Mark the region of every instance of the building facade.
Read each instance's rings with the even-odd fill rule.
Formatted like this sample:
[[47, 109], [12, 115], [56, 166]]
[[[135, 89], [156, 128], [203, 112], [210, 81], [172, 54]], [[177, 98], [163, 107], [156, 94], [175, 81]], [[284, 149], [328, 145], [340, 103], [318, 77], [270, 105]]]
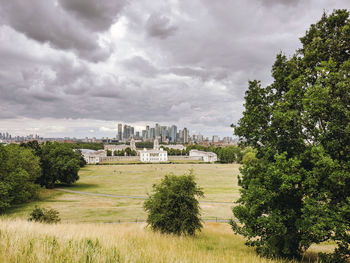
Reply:
[[166, 162], [168, 161], [168, 157], [167, 152], [162, 149], [160, 149], [158, 139], [155, 139], [154, 141], [154, 145], [152, 150], [148, 150], [146, 149], [138, 151], [140, 156], [140, 161], [143, 162]]
[[217, 155], [215, 153], [211, 152], [207, 152], [196, 150], [192, 150], [189, 152], [189, 156], [192, 157], [202, 157], [203, 161], [206, 162], [214, 162], [218, 160]]

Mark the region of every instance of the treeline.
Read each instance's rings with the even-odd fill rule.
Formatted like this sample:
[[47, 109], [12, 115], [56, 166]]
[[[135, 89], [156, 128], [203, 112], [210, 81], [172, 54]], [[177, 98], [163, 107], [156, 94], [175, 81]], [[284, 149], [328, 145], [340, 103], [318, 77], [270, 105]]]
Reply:
[[165, 146], [161, 146], [166, 152], [167, 150], [167, 154], [170, 156], [175, 156], [188, 155], [188, 150], [187, 152], [184, 148], [184, 150], [176, 149], [169, 148]]
[[138, 148], [142, 148], [142, 149], [144, 148], [149, 148], [147, 149], [152, 148], [153, 148], [153, 142], [135, 142], [135, 146]]
[[113, 153], [113, 156], [137, 156], [137, 152], [134, 150], [133, 150], [129, 147], [128, 147], [124, 150], [116, 150], [112, 152], [111, 150], [107, 150], [106, 152], [107, 156], [112, 156]]
[[0, 213], [14, 205], [26, 202], [36, 197], [41, 186], [48, 188], [53, 188], [56, 183], [71, 184], [75, 182], [79, 179], [78, 172], [80, 168], [86, 164], [80, 152], [73, 151], [70, 145], [56, 142], [52, 143], [48, 142], [39, 146], [38, 141], [28, 142], [20, 145], [10, 144], [6, 146], [0, 145]]
[[74, 143], [66, 143], [71, 146], [72, 149], [82, 149], [99, 150], [104, 149], [104, 144], [102, 143], [95, 143], [81, 142], [78, 142]]

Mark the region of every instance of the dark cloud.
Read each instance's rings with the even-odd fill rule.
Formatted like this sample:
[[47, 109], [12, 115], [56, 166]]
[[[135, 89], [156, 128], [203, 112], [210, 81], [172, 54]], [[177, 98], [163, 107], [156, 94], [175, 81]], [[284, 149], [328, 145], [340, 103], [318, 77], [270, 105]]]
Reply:
[[154, 14], [150, 15], [146, 23], [146, 30], [148, 34], [152, 37], [163, 39], [167, 38], [172, 35], [176, 32], [177, 28], [177, 27], [173, 25], [172, 26], [169, 18], [160, 14]]
[[92, 0], [59, 0], [59, 2], [65, 10], [77, 17], [77, 19], [81, 21], [88, 27], [94, 31], [105, 31], [116, 21], [118, 16], [127, 3], [127, 0], [119, 0], [115, 1], [111, 0], [98, 0], [100, 1]]
[[[98, 43], [98, 31], [103, 31], [108, 29], [110, 25], [114, 22], [118, 13], [122, 7], [122, 3], [116, 4], [111, 9], [111, 2], [107, 1], [99, 1], [97, 5], [95, 1], [84, 1], [83, 5], [81, 1], [69, 1], [70, 5], [63, 0], [61, 1], [65, 9], [63, 9], [53, 1], [48, 1], [34, 0], [30, 1], [14, 0], [9, 1], [5, 0], [0, 0], [0, 14], [2, 17], [2, 23], [6, 24], [30, 38], [43, 43], [48, 43], [54, 48], [73, 51], [79, 56], [93, 61], [97, 61], [105, 59], [109, 56], [110, 52], [107, 48], [101, 48]], [[90, 10], [91, 15], [91, 19], [87, 19]], [[93, 9], [96, 4], [97, 8]]]

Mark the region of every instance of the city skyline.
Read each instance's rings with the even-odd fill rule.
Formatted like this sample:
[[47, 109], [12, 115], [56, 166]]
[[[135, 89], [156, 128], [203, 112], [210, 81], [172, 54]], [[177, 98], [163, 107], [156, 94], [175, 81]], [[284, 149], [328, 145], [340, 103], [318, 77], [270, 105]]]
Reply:
[[130, 141], [130, 139], [133, 139], [145, 141], [152, 141], [155, 139], [168, 143], [188, 143], [191, 141], [201, 142], [207, 140], [217, 142], [220, 138], [228, 142], [232, 141], [233, 136], [225, 136], [221, 137], [217, 135], [208, 136], [204, 134], [192, 132], [186, 127], [179, 127], [173, 124], [168, 126], [157, 123], [155, 123], [153, 128], [151, 125], [139, 126], [136, 128], [131, 125], [124, 123], [117, 123], [114, 136], [88, 136], [78, 137], [74, 136], [72, 137], [65, 134], [62, 136], [52, 136], [47, 137], [37, 133], [27, 134], [24, 133], [20, 134], [12, 134], [9, 132], [0, 130], [0, 139], [9, 140], [17, 139], [17, 141], [33, 140], [31, 139], [42, 140], [51, 138], [59, 138], [68, 140], [71, 139], [83, 140], [90, 139], [109, 139], [118, 140], [122, 142]]

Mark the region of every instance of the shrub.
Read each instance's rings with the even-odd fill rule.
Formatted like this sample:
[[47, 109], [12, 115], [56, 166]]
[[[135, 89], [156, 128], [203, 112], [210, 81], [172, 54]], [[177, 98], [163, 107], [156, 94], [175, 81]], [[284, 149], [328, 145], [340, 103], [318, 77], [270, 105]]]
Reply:
[[195, 196], [203, 197], [203, 192], [196, 184], [192, 170], [188, 175], [176, 176], [172, 174], [166, 175], [158, 185], [153, 185], [153, 194], [149, 195], [149, 199], [145, 201], [144, 206], [145, 209], [148, 214], [147, 222], [153, 230], [163, 233], [181, 235], [194, 235], [196, 230], [200, 230], [202, 226], [200, 218], [200, 212], [199, 203]]
[[32, 221], [46, 223], [52, 224], [50, 223], [56, 223], [60, 222], [59, 213], [58, 211], [54, 209], [42, 208], [35, 206], [35, 207], [31, 213], [30, 212], [30, 216], [27, 220]]

